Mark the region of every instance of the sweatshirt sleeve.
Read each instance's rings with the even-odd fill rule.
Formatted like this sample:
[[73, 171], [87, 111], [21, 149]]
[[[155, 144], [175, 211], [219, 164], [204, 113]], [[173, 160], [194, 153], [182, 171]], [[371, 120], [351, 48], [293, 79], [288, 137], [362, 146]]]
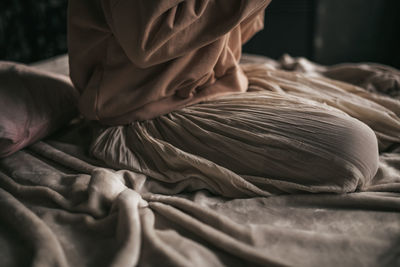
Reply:
[[148, 67], [165, 62], [207, 45], [213, 42], [240, 24], [248, 18], [260, 13], [272, 0], [153, 0], [103, 0], [102, 5], [107, 22], [113, 34], [132, 63], [139, 67]]
[[256, 33], [264, 28], [264, 10], [262, 10], [245, 19], [240, 25], [242, 44], [246, 43], [249, 40], [253, 37]]

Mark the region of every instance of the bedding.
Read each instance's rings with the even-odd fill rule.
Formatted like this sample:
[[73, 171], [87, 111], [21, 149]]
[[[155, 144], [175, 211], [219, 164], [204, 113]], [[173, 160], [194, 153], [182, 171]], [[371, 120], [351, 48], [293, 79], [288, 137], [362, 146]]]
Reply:
[[56, 130], [77, 115], [77, 103], [78, 93], [67, 76], [43, 71], [19, 63], [0, 61], [0, 158], [7, 156], [24, 147], [36, 141], [45, 137]]
[[[244, 69], [248, 73], [253, 95], [270, 88], [268, 94], [286, 94], [296, 97], [308, 96], [312, 99], [346, 107], [371, 125], [379, 140], [380, 153], [377, 174], [353, 193], [308, 193], [297, 191], [289, 194], [260, 188], [256, 178], [247, 184], [234, 184], [234, 180], [226, 180], [226, 187], [231, 183], [248, 193], [227, 196], [193, 179], [185, 179], [193, 174], [183, 169], [178, 174], [184, 178], [173, 181], [163, 180], [155, 174], [145, 173], [128, 165], [121, 166], [121, 158], [113, 162], [107, 155], [107, 151], [122, 158], [132, 165], [139, 158], [128, 158], [126, 139], [128, 127], [119, 131], [121, 138], [118, 148], [113, 144], [97, 146], [95, 141], [111, 142], [116, 139], [102, 138], [104, 133], [111, 130], [81, 119], [76, 119], [59, 131], [45, 139], [0, 160], [0, 258], [2, 266], [159, 266], [399, 266], [400, 260], [400, 152], [398, 124], [399, 98], [387, 97], [384, 82], [376, 83], [373, 88], [377, 92], [371, 93], [364, 82], [361, 88], [342, 81], [339, 74], [334, 81], [323, 74], [331, 68], [316, 65], [304, 59], [285, 58], [277, 62], [258, 56], [245, 56], [242, 61]], [[56, 63], [51, 61], [38, 64], [36, 68], [48, 68], [55, 63], [64, 74], [68, 71], [67, 58], [58, 58]], [[394, 81], [399, 77], [395, 70], [390, 74], [384, 70], [381, 80]], [[267, 85], [262, 78], [266, 75], [272, 76]], [[171, 169], [157, 170], [167, 174]], [[308, 91], [300, 86], [308, 83]], [[366, 72], [358, 72], [360, 81], [362, 76]], [[169, 153], [166, 145], [163, 152]], [[357, 64], [351, 68], [362, 68]], [[362, 105], [354, 105], [361, 100]], [[242, 161], [250, 160], [243, 156]]]

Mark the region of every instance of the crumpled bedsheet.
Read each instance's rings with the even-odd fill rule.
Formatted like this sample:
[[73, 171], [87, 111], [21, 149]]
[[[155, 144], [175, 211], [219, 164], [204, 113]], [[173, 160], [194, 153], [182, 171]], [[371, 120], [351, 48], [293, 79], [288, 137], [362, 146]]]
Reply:
[[[369, 70], [367, 77], [383, 71], [385, 79], [373, 78], [375, 85], [365, 86], [368, 79], [359, 77], [361, 87], [341, 75], [335, 76], [336, 81], [325, 75], [331, 68], [316, 65], [306, 60], [286, 57], [277, 62], [261, 57], [247, 56], [243, 59], [247, 73], [252, 72], [251, 87], [256, 94], [259, 86], [268, 87], [256, 76], [277, 73], [296, 72], [297, 78], [324, 84], [330, 93], [343, 87], [352, 98], [372, 100], [375, 109], [383, 110], [391, 116], [381, 118], [371, 117], [381, 150], [378, 172], [372, 181], [360, 191], [346, 194], [319, 194], [305, 193], [277, 194], [254, 190], [249, 194], [227, 197], [218, 191], [181, 182], [169, 183], [131, 169], [116, 166], [93, 153], [95, 147], [92, 141], [93, 136], [100, 137], [91, 123], [78, 119], [56, 134], [8, 157], [0, 160], [0, 266], [245, 266], [400, 266], [400, 155], [399, 134], [396, 130], [400, 105], [394, 89], [388, 89], [387, 84], [397, 84], [400, 76], [396, 70], [375, 70], [372, 65], [362, 65]], [[271, 89], [300, 97], [306, 93], [293, 86], [287, 86], [288, 80], [282, 79], [269, 85]], [[317, 94], [308, 92], [311, 98], [329, 103], [331, 94]], [[356, 70], [360, 65], [352, 65]]]

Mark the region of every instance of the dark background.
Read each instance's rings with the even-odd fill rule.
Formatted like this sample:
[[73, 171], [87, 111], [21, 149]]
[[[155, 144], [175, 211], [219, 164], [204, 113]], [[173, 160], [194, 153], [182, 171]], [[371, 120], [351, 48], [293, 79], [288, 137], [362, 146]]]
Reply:
[[266, 55], [277, 59], [285, 52], [293, 56], [304, 56], [317, 62], [329, 65], [342, 62], [379, 62], [400, 68], [400, 0], [273, 0], [266, 12], [265, 29], [243, 47], [245, 51]]
[[[261, 54], [274, 58], [279, 58], [284, 52], [294, 56], [303, 56], [319, 63], [329, 65], [342, 62], [379, 62], [400, 68], [400, 0], [273, 0], [266, 12], [265, 29], [244, 46], [244, 52]], [[36, 61], [67, 52], [66, 41], [66, 24], [67, 0], [0, 0], [0, 59], [18, 61], [27, 63]]]

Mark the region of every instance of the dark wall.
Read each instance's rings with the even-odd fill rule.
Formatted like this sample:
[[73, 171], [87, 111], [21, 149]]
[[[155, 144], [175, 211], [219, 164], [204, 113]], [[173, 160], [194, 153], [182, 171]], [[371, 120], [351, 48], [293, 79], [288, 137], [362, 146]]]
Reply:
[[[400, 68], [400, 0], [273, 0], [266, 12], [265, 23], [265, 29], [254, 37], [244, 48], [245, 52], [261, 54], [274, 58], [278, 58], [284, 53], [288, 53], [293, 56], [304, 56], [323, 64], [332, 64], [343, 62], [371, 61], [384, 63]], [[0, 0], [0, 59], [12, 60], [24, 62], [31, 62], [67, 52], [66, 37], [66, 24], [67, 0]]]
[[262, 54], [278, 59], [284, 52], [294, 56], [304, 56], [322, 64], [333, 64], [343, 62], [358, 62], [362, 61], [379, 62], [400, 68], [400, 0], [273, 0], [266, 12], [265, 25], [264, 31], [258, 34], [243, 48], [246, 52]]
[[304, 56], [309, 58], [313, 57], [312, 42], [315, 4], [313, 0], [273, 0], [266, 10], [264, 26], [264, 30], [260, 32], [243, 47], [245, 52], [260, 54], [275, 58], [279, 57], [284, 53], [288, 53], [293, 56]]
[[319, 5], [317, 6], [314, 45], [314, 55], [316, 60], [322, 63], [329, 64], [347, 61], [366, 61], [381, 62], [395, 66], [400, 67], [400, 0], [347, 0], [345, 1], [319, 1]]
[[18, 61], [27, 63], [50, 57], [59, 54], [66, 53], [67, 49], [66, 38], [66, 24], [67, 0], [0, 0], [0, 59]]

